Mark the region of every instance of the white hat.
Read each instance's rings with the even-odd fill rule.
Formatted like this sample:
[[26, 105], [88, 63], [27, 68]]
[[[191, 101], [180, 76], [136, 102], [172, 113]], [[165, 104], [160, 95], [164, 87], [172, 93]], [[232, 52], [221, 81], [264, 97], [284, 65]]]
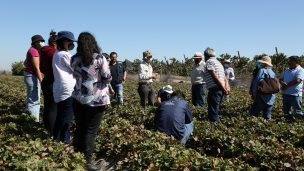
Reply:
[[231, 63], [231, 60], [230, 59], [226, 59], [225, 58], [224, 63]]
[[172, 94], [173, 92], [173, 90], [171, 85], [167, 85], [163, 87], [162, 88], [162, 92], [167, 92], [165, 93]]
[[200, 52], [195, 52], [195, 55], [194, 53], [193, 58], [203, 58], [203, 54]]

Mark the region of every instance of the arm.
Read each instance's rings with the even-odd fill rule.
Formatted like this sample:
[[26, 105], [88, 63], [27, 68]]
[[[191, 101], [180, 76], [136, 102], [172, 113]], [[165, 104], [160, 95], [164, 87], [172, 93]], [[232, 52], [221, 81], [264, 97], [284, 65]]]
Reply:
[[42, 81], [42, 74], [40, 70], [40, 60], [38, 56], [34, 56], [32, 59], [32, 61], [33, 67], [38, 78], [41, 83]]
[[124, 71], [123, 78], [123, 82], [126, 81], [127, 77], [127, 71]]
[[254, 99], [257, 93], [258, 85], [258, 84], [260, 80], [260, 79], [264, 78], [262, 77], [264, 73], [263, 69], [260, 69], [257, 74], [257, 75], [253, 81], [252, 82], [252, 87], [251, 85], [252, 89], [252, 98]]
[[228, 94], [228, 92], [222, 82], [220, 82], [219, 78], [218, 78], [213, 70], [208, 70], [208, 72], [211, 76], [218, 87], [226, 94]]
[[187, 103], [186, 104], [185, 119], [185, 124], [188, 124], [192, 122], [193, 120], [193, 115], [192, 111], [189, 107]]

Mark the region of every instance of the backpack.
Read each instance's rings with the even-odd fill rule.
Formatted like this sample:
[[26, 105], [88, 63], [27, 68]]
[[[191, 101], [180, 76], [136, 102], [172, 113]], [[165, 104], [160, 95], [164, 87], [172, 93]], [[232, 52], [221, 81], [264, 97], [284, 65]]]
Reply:
[[280, 90], [280, 84], [278, 79], [276, 78], [271, 78], [268, 72], [268, 70], [265, 71], [267, 71], [266, 76], [266, 77], [260, 80], [258, 86], [258, 93], [261, 94], [275, 94], [279, 92]]

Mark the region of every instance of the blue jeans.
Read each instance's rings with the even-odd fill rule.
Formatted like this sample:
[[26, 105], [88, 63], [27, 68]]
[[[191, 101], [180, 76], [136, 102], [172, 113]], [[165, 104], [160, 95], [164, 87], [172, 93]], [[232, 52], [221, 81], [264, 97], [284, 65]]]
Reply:
[[295, 96], [283, 94], [283, 111], [286, 116], [288, 116], [292, 114], [291, 112], [291, 108], [292, 106], [295, 112], [295, 114], [299, 115], [303, 115], [301, 107], [302, 105], [302, 96]]
[[123, 104], [123, 87], [122, 82], [121, 84], [117, 84], [113, 86], [113, 88], [115, 92], [115, 98], [119, 104]]
[[220, 122], [219, 114], [220, 110], [220, 105], [222, 101], [223, 97], [223, 91], [219, 88], [217, 86], [215, 87], [209, 88], [208, 91], [207, 102], [208, 100], [208, 119], [213, 122]]
[[193, 122], [192, 122], [188, 124], [185, 124], [185, 130], [183, 138], [181, 139], [181, 143], [183, 144], [187, 144], [186, 143], [188, 140], [192, 132], [193, 132], [194, 126]]
[[40, 82], [36, 76], [28, 72], [24, 72], [24, 81], [26, 85], [27, 93], [26, 105], [27, 109], [31, 114], [31, 115], [35, 117], [35, 121], [38, 122], [39, 122], [40, 104]]
[[259, 116], [257, 115], [261, 112], [259, 111], [263, 111], [263, 117], [268, 120], [272, 119], [271, 118], [271, 112], [273, 105], [269, 105], [263, 101], [262, 97], [260, 96], [262, 95], [256, 95], [256, 98], [255, 98], [253, 103], [249, 111], [249, 114], [253, 116]]
[[55, 140], [58, 140], [65, 143], [66, 144], [70, 144], [70, 127], [73, 117], [73, 99], [74, 98], [70, 97], [66, 99], [57, 103], [57, 115], [53, 132], [54, 134], [53, 136]]
[[205, 97], [206, 93], [206, 85], [204, 84], [192, 84], [192, 103], [194, 106], [198, 106], [203, 107], [206, 103]]

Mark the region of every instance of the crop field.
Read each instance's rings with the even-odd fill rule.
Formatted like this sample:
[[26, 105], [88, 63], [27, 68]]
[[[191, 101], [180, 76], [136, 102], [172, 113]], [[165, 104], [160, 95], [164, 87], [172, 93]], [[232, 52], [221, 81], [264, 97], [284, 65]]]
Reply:
[[[193, 108], [195, 129], [185, 147], [174, 139], [153, 129], [155, 107], [141, 108], [139, 100], [139, 96], [137, 92], [137, 81], [127, 81], [124, 88], [125, 105], [118, 107], [114, 105], [108, 107], [101, 124], [96, 141], [96, 158], [102, 158], [115, 161], [115, 170], [304, 170], [304, 128], [303, 124], [304, 118], [293, 118], [286, 120], [282, 112], [281, 94], [277, 94], [276, 102], [273, 108], [272, 121], [267, 121], [260, 117], [252, 117], [247, 114], [252, 101], [246, 88], [232, 89], [229, 101], [224, 101], [221, 110], [221, 124], [210, 123], [206, 118], [206, 108]], [[26, 95], [23, 77], [17, 77], [0, 75], [0, 170], [85, 170], [85, 161], [82, 154], [74, 152], [72, 146], [66, 146], [61, 143], [53, 141], [44, 129], [42, 124], [36, 124], [33, 118], [29, 117], [25, 109], [25, 99]], [[191, 85], [184, 83], [172, 83], [174, 90], [182, 90], [186, 95], [187, 100], [191, 105]], [[157, 83], [153, 85], [155, 91], [168, 83]]]

